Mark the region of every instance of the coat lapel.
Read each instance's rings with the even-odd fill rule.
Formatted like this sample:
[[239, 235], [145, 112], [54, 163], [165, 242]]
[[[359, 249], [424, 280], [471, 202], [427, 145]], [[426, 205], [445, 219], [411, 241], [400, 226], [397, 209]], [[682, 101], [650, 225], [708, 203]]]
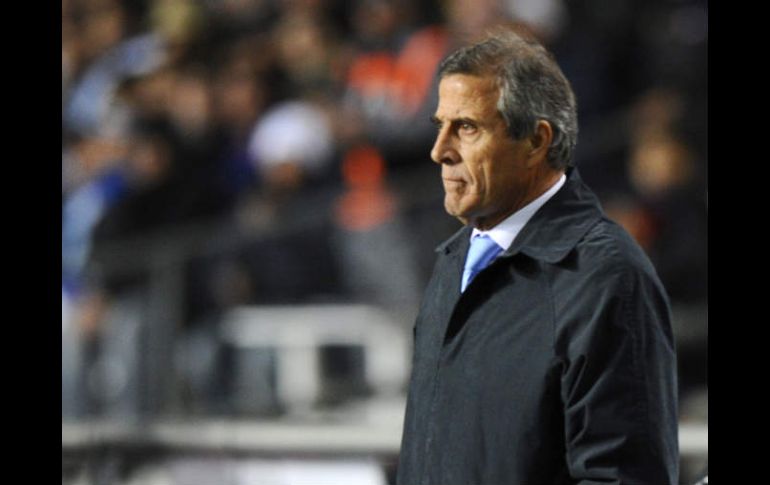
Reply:
[[462, 295], [460, 291], [461, 280], [465, 258], [470, 244], [471, 227], [466, 226], [461, 229], [445, 242], [435, 249], [439, 254], [437, 263], [438, 267], [437, 289], [434, 304], [430, 306], [435, 309], [440, 325], [437, 336], [443, 342], [450, 322]]

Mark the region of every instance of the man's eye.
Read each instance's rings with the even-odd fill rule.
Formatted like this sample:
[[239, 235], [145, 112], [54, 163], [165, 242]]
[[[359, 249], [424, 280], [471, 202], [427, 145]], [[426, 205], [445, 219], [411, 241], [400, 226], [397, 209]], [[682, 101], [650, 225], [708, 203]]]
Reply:
[[461, 131], [468, 132], [472, 132], [476, 130], [476, 128], [474, 124], [467, 122], [461, 122], [459, 127]]

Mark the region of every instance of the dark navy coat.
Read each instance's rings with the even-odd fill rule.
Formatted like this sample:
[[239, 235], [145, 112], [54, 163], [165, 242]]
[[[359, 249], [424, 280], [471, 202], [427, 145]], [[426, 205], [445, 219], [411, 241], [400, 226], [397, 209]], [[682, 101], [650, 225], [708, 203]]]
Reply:
[[678, 479], [678, 442], [676, 364], [668, 298], [648, 258], [630, 236], [604, 214], [595, 195], [572, 168], [562, 189], [531, 218], [508, 250], [477, 275], [462, 295], [459, 286], [471, 228], [466, 226], [437, 249], [438, 258], [414, 328], [414, 356], [397, 477], [398, 485], [447, 485], [676, 484]]

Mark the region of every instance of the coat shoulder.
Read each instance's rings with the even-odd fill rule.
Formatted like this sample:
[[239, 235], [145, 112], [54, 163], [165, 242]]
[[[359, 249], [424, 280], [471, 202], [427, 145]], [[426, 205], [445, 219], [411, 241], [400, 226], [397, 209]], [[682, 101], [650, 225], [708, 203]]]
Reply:
[[573, 264], [575, 259], [579, 260], [583, 268], [595, 270], [587, 274], [604, 278], [611, 276], [634, 275], [643, 275], [658, 280], [655, 268], [644, 250], [639, 244], [623, 227], [605, 216], [600, 219], [585, 235], [576, 245], [572, 254]]

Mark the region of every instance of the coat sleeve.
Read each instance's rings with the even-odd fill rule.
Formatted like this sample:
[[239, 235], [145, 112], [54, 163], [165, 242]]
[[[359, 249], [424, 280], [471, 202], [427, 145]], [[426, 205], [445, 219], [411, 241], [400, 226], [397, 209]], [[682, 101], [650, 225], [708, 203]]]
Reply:
[[676, 358], [667, 297], [657, 277], [645, 268], [622, 263], [610, 266], [604, 275], [597, 271], [572, 292], [567, 313], [570, 322], [556, 339], [562, 350], [561, 394], [565, 424], [565, 442], [567, 466], [573, 479], [581, 485], [612, 483], [616, 484], [675, 485], [678, 480], [678, 443]]

